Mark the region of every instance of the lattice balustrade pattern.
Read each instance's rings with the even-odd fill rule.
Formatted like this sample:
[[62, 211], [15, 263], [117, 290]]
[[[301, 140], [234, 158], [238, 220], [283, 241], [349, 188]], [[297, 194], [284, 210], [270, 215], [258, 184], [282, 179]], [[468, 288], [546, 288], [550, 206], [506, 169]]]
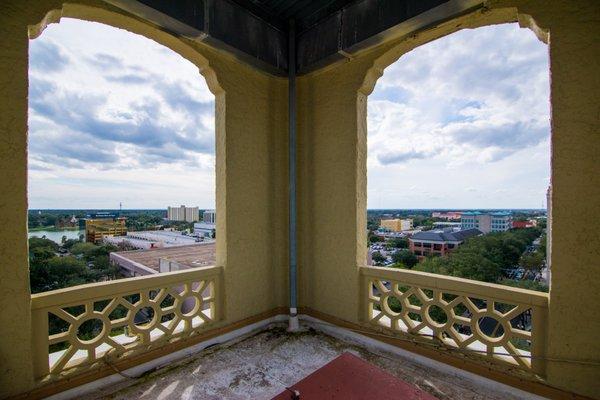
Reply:
[[54, 379], [89, 369], [159, 347], [165, 343], [172, 342], [191, 336], [213, 324], [219, 319], [222, 271], [220, 267], [208, 267], [80, 286], [32, 295], [33, 334], [36, 358], [35, 362], [36, 376], [41, 379]]
[[365, 317], [368, 324], [396, 333], [417, 336], [466, 353], [479, 355], [495, 362], [504, 363], [544, 376], [544, 357], [548, 295], [543, 293], [464, 279], [398, 269], [365, 267], [361, 269], [364, 293]]

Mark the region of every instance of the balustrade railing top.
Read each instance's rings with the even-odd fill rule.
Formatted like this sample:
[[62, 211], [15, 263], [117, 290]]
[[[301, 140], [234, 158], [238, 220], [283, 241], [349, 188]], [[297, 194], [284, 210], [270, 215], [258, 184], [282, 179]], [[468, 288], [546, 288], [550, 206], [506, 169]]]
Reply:
[[387, 331], [431, 340], [441, 345], [457, 349], [468, 354], [479, 355], [491, 361], [512, 365], [544, 376], [548, 294], [500, 285], [415, 271], [387, 268], [361, 267], [363, 289], [361, 294], [365, 312], [364, 318], [367, 324]]
[[206, 267], [180, 271], [84, 285], [32, 295], [32, 323], [35, 357], [34, 363], [36, 377], [40, 379], [56, 379], [68, 374], [85, 371], [112, 360], [122, 359], [155, 348], [159, 345], [187, 337], [214, 324], [220, 317], [222, 267]]

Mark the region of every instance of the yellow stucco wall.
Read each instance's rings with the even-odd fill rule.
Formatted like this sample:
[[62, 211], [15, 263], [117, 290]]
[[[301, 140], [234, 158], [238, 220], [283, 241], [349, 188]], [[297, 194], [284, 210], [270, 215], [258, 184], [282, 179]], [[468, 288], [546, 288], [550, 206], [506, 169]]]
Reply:
[[[0, 270], [0, 302], [4, 305], [0, 317], [0, 396], [30, 389], [32, 382], [32, 373], [30, 337], [29, 333], [31, 324], [30, 311], [27, 241], [27, 205], [26, 180], [27, 170], [26, 161], [27, 143], [25, 134], [27, 127], [27, 99], [26, 95], [28, 88], [27, 75], [28, 65], [26, 56], [28, 44], [26, 28], [23, 34], [19, 34], [19, 21], [5, 18], [6, 14], [1, 12], [0, 47], [2, 54], [0, 65], [0, 168], [3, 172], [0, 179], [0, 191], [2, 195], [0, 203], [0, 252], [2, 258], [2, 266]], [[24, 114], [25, 118], [17, 117]]]
[[299, 81], [299, 206], [299, 242], [300, 304], [351, 322], [360, 322], [360, 307], [356, 295], [359, 291], [358, 265], [364, 265], [366, 245], [366, 99], [386, 67], [415, 47], [458, 30], [499, 23], [518, 21], [549, 43], [551, 61], [553, 218], [552, 225], [553, 280], [550, 296], [548, 353], [547, 384], [566, 390], [594, 397], [600, 393], [600, 341], [597, 336], [600, 330], [600, 237], [597, 233], [597, 224], [589, 222], [600, 220], [600, 165], [600, 109], [598, 99], [600, 87], [600, 9], [596, 1], [532, 1], [507, 0], [486, 2], [486, 8], [406, 37], [384, 39], [379, 46], [364, 51], [353, 58], [303, 77]]
[[[537, 30], [541, 38], [549, 31], [552, 79], [553, 279], [550, 298], [548, 353], [553, 358], [600, 361], [600, 318], [599, 241], [594, 222], [600, 220], [600, 187], [597, 156], [600, 152], [598, 93], [600, 89], [599, 8], [596, 1], [533, 1], [508, 0], [487, 2], [489, 8], [405, 38], [393, 37], [347, 61], [300, 78], [298, 82], [299, 304], [351, 322], [359, 322], [359, 267], [366, 261], [366, 124], [367, 98], [384, 68], [415, 47], [460, 29], [519, 20]], [[217, 154], [218, 264], [225, 267], [225, 323], [231, 323], [287, 303], [287, 83], [238, 62], [233, 57], [200, 44], [177, 38], [136, 19], [124, 16], [99, 1], [76, 1], [88, 7], [65, 6], [64, 15], [103, 22], [142, 34], [174, 50], [199, 66], [216, 98]], [[61, 2], [48, 0], [29, 2], [13, 0], [0, 5], [0, 164], [2, 168], [0, 212], [0, 253], [4, 264], [0, 270], [0, 304], [7, 305], [0, 316], [0, 397], [25, 391], [32, 388], [29, 287], [27, 266], [26, 215], [27, 50], [29, 25], [38, 24], [50, 10], [61, 10]], [[600, 371], [597, 365], [554, 361], [548, 363], [548, 383], [554, 386], [593, 397], [600, 393]]]
[[600, 221], [600, 101], [600, 3], [583, 1], [575, 7], [573, 2], [560, 2], [568, 7], [547, 14], [531, 12], [541, 26], [550, 29], [550, 56], [552, 112], [552, 152], [551, 156], [552, 178], [552, 273], [548, 333], [548, 356], [554, 359], [570, 359], [596, 362], [595, 366], [566, 362], [549, 362], [547, 372], [551, 384], [593, 397], [600, 398], [600, 283], [600, 238], [596, 221]]
[[265, 74], [239, 62], [233, 57], [200, 44], [174, 37], [132, 16], [126, 16], [98, 0], [71, 2], [63, 7], [62, 2], [48, 0], [31, 2], [15, 1], [3, 2], [0, 8], [0, 164], [3, 172], [0, 181], [1, 194], [0, 209], [0, 252], [3, 261], [0, 270], [0, 304], [6, 305], [0, 317], [0, 397], [25, 392], [33, 387], [30, 329], [30, 301], [27, 258], [27, 155], [28, 26], [33, 37], [40, 33], [46, 23], [55, 22], [60, 15], [104, 23], [146, 36], [177, 52], [197, 65], [216, 97], [217, 206], [218, 214], [217, 264], [225, 267], [224, 325], [287, 305], [287, 80]]

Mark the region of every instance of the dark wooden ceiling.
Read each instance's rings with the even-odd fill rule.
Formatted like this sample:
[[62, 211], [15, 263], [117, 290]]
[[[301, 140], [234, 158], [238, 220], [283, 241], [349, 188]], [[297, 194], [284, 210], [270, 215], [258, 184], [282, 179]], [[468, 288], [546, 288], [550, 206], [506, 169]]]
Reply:
[[447, 18], [482, 6], [483, 0], [167, 0], [104, 0], [109, 3], [144, 18], [175, 34], [207, 43], [235, 54], [238, 58], [270, 73], [281, 75], [287, 75], [289, 56], [288, 48], [290, 19], [295, 21], [296, 69], [300, 75], [343, 59], [368, 46], [379, 43], [392, 31], [394, 35], [411, 33]]
[[232, 0], [237, 4], [245, 8], [252, 13], [276, 27], [283, 30], [287, 30], [288, 22], [291, 18], [295, 20], [299, 32], [304, 30], [315, 24], [324, 18], [340, 10], [347, 5], [357, 0]]

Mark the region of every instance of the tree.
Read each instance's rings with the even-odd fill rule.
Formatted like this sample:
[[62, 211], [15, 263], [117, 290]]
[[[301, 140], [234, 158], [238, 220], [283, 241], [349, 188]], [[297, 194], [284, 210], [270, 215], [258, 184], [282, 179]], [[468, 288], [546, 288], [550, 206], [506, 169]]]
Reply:
[[484, 254], [475, 252], [467, 252], [459, 253], [451, 255], [453, 256], [449, 265], [452, 275], [486, 282], [495, 282], [502, 276], [502, 270], [501, 266], [493, 261]]
[[541, 237], [540, 241], [540, 245], [538, 250], [543, 256], [545, 259], [547, 256], [547, 235], [545, 232]]
[[393, 248], [404, 249], [408, 248], [409, 244], [408, 239], [404, 238], [393, 238], [388, 241], [388, 243], [389, 247]]
[[540, 229], [546, 229], [547, 225], [547, 219], [545, 218], [539, 218], [537, 221], [537, 227]]
[[71, 239], [65, 241], [63, 247], [70, 247], [72, 254], [80, 257], [69, 256], [65, 257], [55, 256], [59, 246], [51, 240], [35, 237], [30, 239], [30, 272], [31, 292], [35, 293], [68, 287], [86, 283], [116, 279], [120, 277], [120, 269], [109, 262], [109, 253], [118, 249], [110, 245], [96, 245], [92, 243], [84, 243]]
[[418, 226], [423, 228], [423, 230], [431, 230], [433, 227], [435, 222], [433, 218], [432, 218], [428, 215], [416, 215], [414, 216], [413, 217], [413, 223], [415, 227]]
[[58, 251], [59, 246], [58, 245], [58, 244], [51, 240], [44, 237], [41, 238], [36, 236], [32, 236], [28, 241], [30, 250], [40, 247], [46, 247], [50, 248], [55, 251]]
[[75, 244], [71, 247], [71, 253], [75, 255], [81, 255], [85, 257], [86, 259], [90, 259], [93, 253], [98, 248], [96, 247], [99, 247], [92, 243], [84, 243], [80, 242]]
[[29, 250], [29, 258], [31, 263], [41, 263], [47, 261], [55, 256], [55, 252], [52, 248], [48, 247], [36, 247]]
[[504, 267], [510, 268], [514, 266], [518, 263], [520, 256], [526, 247], [526, 241], [520, 240], [513, 236], [505, 236], [502, 240], [501, 245], [501, 249], [503, 256], [502, 262]]
[[117, 265], [111, 264], [108, 255], [102, 255], [94, 257], [93, 265], [90, 269], [90, 273], [94, 281], [100, 281], [117, 279], [119, 276], [120, 269]]
[[519, 263], [521, 267], [525, 269], [527, 272], [532, 273], [536, 275], [540, 272], [543, 267], [544, 263], [544, 259], [543, 254], [537, 251], [533, 252], [524, 254], [520, 259]]
[[369, 236], [369, 242], [372, 243], [383, 242], [384, 240], [383, 238], [377, 235], [370, 233]]
[[413, 269], [419, 271], [439, 274], [444, 275], [452, 275], [449, 268], [449, 258], [441, 257], [429, 257], [424, 260], [413, 267]]
[[386, 260], [386, 259], [380, 252], [376, 251], [377, 252], [373, 252], [371, 257], [374, 263], [374, 265], [382, 265]]
[[526, 289], [540, 291], [544, 292], [548, 292], [549, 290], [548, 286], [538, 281], [530, 280], [514, 280], [502, 278], [498, 283], [505, 285]]
[[412, 269], [418, 262], [418, 258], [409, 250], [404, 249], [396, 251], [392, 255], [392, 261], [395, 263], [400, 263], [406, 266], [407, 268]]
[[55, 255], [58, 250], [58, 245], [54, 241], [44, 238], [39, 238], [34, 236], [34, 237], [29, 238], [29, 260], [31, 264], [40, 263], [45, 262], [55, 256]]
[[[445, 257], [429, 257], [418, 263], [408, 260], [408, 250], [401, 249], [392, 255], [393, 267], [402, 268], [410, 268], [419, 271], [460, 277], [487, 282], [504, 283], [514, 286], [519, 286], [512, 281], [506, 279], [505, 272], [513, 269], [520, 264], [525, 268], [525, 264], [530, 270], [538, 272], [544, 265], [544, 249], [539, 249], [535, 255], [522, 255], [536, 238], [540, 237], [542, 230], [538, 227], [518, 229], [495, 233], [469, 238], [453, 252]], [[524, 283], [522, 287], [526, 287], [536, 290], [544, 290], [544, 285]]]
[[368, 216], [367, 225], [367, 229], [370, 231], [374, 231], [378, 229], [379, 225], [379, 220], [375, 218], [369, 217]]
[[35, 293], [52, 290], [78, 285], [92, 281], [84, 262], [75, 258], [76, 257], [55, 257], [43, 262], [35, 262], [30, 264], [30, 272], [31, 292]]
[[74, 239], [67, 239], [62, 245], [62, 247], [66, 249], [70, 249], [76, 244], [81, 242], [80, 240]]

